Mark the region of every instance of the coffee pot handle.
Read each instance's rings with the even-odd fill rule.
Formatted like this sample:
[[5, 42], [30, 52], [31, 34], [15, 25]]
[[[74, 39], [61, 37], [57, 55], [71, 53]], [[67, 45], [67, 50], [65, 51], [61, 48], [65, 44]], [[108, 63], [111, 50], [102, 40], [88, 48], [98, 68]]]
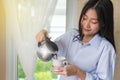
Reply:
[[64, 60], [63, 63], [64, 67], [65, 66], [69, 65], [68, 61], [66, 60]]

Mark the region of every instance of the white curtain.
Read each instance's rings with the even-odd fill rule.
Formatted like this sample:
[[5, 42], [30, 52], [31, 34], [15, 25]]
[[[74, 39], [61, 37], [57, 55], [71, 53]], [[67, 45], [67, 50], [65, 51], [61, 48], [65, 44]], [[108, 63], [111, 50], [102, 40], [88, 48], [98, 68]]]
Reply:
[[4, 2], [6, 13], [6, 21], [7, 39], [8, 39], [7, 42], [8, 43], [7, 48], [8, 50], [7, 54], [11, 54], [15, 55], [16, 52], [15, 52], [8, 49], [13, 49], [15, 48], [19, 56], [20, 60], [21, 63], [24, 71], [26, 75], [26, 79], [24, 80], [34, 80], [34, 76], [33, 76], [35, 68], [36, 62], [36, 51], [37, 43], [35, 39], [35, 37], [36, 33], [40, 31], [40, 29], [44, 28], [45, 27], [47, 22], [50, 20], [55, 8], [57, 0], [3, 0]]

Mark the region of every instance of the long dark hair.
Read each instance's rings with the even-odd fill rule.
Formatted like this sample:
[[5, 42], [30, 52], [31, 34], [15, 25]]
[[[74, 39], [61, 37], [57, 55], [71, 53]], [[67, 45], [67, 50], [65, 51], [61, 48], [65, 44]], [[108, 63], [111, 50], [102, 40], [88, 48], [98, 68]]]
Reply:
[[85, 16], [86, 11], [91, 8], [94, 8], [96, 11], [98, 18], [98, 20], [100, 24], [100, 29], [98, 33], [99, 35], [106, 38], [114, 47], [115, 49], [114, 34], [114, 28], [113, 13], [113, 5], [111, 1], [109, 0], [89, 0], [85, 5], [82, 10], [79, 21], [79, 35], [81, 38], [85, 35], [82, 34], [81, 23], [81, 21], [84, 14]]

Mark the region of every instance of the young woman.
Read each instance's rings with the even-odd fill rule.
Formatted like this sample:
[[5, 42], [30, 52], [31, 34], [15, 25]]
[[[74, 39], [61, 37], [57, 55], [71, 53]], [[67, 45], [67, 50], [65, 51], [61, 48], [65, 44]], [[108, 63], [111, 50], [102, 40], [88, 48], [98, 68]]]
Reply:
[[[67, 32], [55, 40], [55, 42], [59, 48], [58, 55], [66, 57], [66, 58], [69, 63], [69, 65], [65, 67], [62, 67], [54, 66], [55, 69], [61, 70], [61, 72], [57, 72], [53, 71], [53, 73], [60, 75], [60, 80], [113, 80], [114, 78], [114, 73], [116, 56], [115, 51], [114, 34], [113, 14], [113, 5], [111, 1], [109, 0], [89, 0], [84, 7], [81, 13], [79, 23], [79, 29], [73, 29]], [[37, 41], [43, 41], [48, 34], [46, 30], [43, 30], [39, 32], [36, 37]]]

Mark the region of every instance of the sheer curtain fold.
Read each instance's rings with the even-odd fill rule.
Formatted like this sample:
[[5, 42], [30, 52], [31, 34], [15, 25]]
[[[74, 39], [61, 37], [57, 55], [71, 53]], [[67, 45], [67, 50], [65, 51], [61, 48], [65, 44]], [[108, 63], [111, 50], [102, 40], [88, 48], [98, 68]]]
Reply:
[[6, 53], [8, 54], [12, 54], [18, 53], [20, 60], [21, 63], [24, 71], [26, 75], [26, 80], [34, 80], [34, 76], [33, 76], [35, 68], [36, 62], [36, 57], [37, 59], [36, 52], [37, 43], [35, 39], [35, 35], [36, 35], [38, 31], [46, 26], [47, 23], [50, 19], [54, 12], [57, 1], [58, 0], [3, 0], [4, 2], [5, 7], [6, 11], [6, 20], [7, 38], [10, 40], [6, 42], [10, 45], [7, 45], [8, 50], [9, 49], [16, 49], [16, 52], [10, 51]]

